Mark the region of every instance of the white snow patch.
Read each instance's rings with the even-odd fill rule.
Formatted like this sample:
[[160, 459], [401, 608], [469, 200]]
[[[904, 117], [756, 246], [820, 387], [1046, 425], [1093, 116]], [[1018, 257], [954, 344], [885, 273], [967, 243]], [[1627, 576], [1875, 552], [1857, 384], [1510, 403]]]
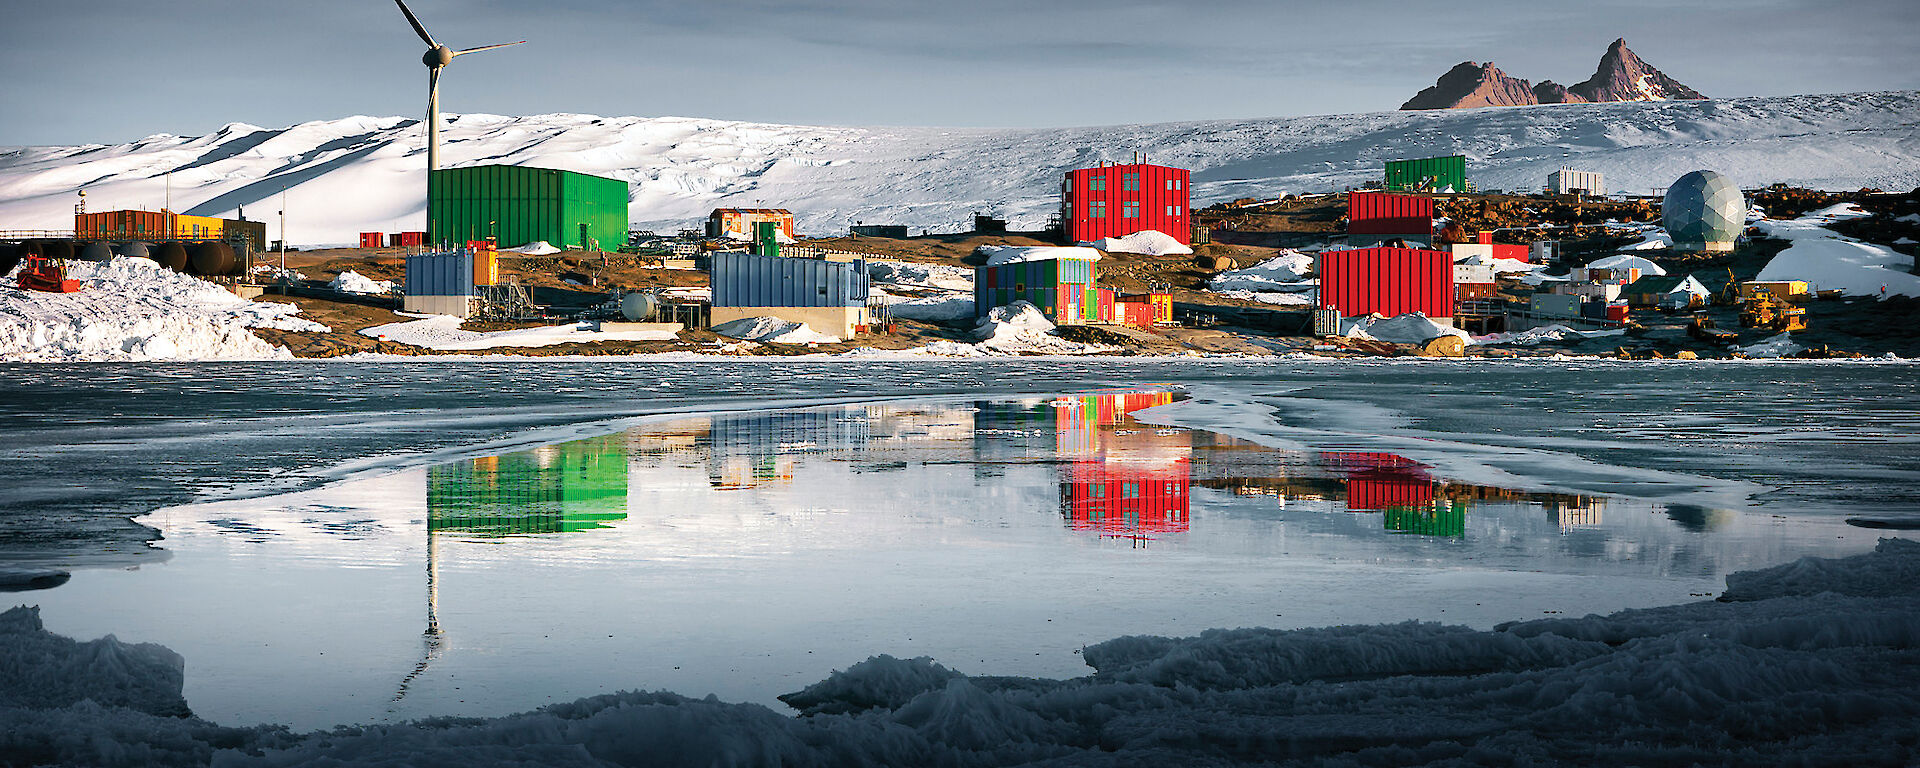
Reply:
[[1736, 348], [1734, 350], [1755, 358], [1776, 358], [1788, 356], [1803, 350], [1805, 348], [1793, 342], [1790, 333], [1783, 333], [1754, 344]]
[[958, 321], [974, 317], [976, 313], [975, 300], [972, 293], [909, 298], [888, 297], [897, 299], [888, 305], [888, 309], [895, 318], [941, 323]]
[[868, 260], [869, 278], [877, 285], [919, 288], [931, 288], [958, 291], [971, 291], [974, 287], [974, 274], [971, 268], [951, 265], [887, 260]]
[[1546, 342], [1556, 342], [1571, 339], [1588, 339], [1624, 335], [1625, 329], [1613, 329], [1586, 331], [1577, 330], [1561, 324], [1554, 324], [1543, 327], [1517, 332], [1496, 333], [1473, 337], [1469, 343], [1480, 345], [1510, 344], [1531, 346]]
[[1314, 273], [1314, 257], [1296, 250], [1283, 249], [1279, 255], [1245, 268], [1222, 271], [1209, 280], [1209, 289], [1213, 291], [1262, 291], [1293, 292], [1317, 287], [1317, 281], [1307, 279]]
[[1920, 296], [1920, 277], [1909, 273], [1914, 264], [1913, 258], [1889, 247], [1848, 238], [1823, 226], [1836, 221], [1868, 215], [1852, 204], [1841, 204], [1823, 209], [1797, 219], [1783, 221], [1769, 220], [1756, 225], [1770, 236], [1791, 241], [1791, 245], [1773, 258], [1755, 278], [1761, 281], [1803, 280], [1815, 291], [1838, 290], [1852, 296], [1898, 295]]
[[1389, 318], [1373, 315], [1342, 319], [1340, 335], [1349, 338], [1404, 344], [1420, 344], [1441, 336], [1453, 336], [1461, 338], [1463, 342], [1472, 343], [1472, 337], [1466, 331], [1433, 321], [1421, 312], [1404, 314]]
[[548, 242], [543, 240], [526, 244], [518, 247], [499, 249], [499, 252], [508, 252], [526, 255], [545, 255], [562, 252], [562, 249], [553, 246]]
[[1222, 297], [1279, 306], [1314, 306], [1317, 302], [1317, 289], [1314, 282], [1310, 282], [1296, 292], [1288, 293], [1273, 291], [1231, 290], [1223, 291], [1210, 291]]
[[968, 357], [1029, 354], [1048, 355], [1075, 355], [1109, 351], [1114, 347], [1069, 341], [1052, 334], [1056, 327], [1034, 304], [1021, 300], [1008, 305], [993, 308], [977, 324], [973, 335], [981, 341], [974, 344], [951, 341], [937, 341], [915, 351], [925, 354]]
[[1597, 260], [1586, 265], [1583, 269], [1639, 269], [1643, 276], [1663, 276], [1667, 273], [1662, 267], [1643, 257], [1629, 254], [1619, 254]]
[[385, 294], [391, 292], [394, 285], [393, 281], [376, 281], [359, 274], [351, 269], [342, 272], [329, 283], [328, 287], [337, 291], [360, 294]]
[[327, 332], [327, 327], [298, 317], [295, 305], [245, 300], [214, 284], [165, 269], [149, 259], [116, 257], [104, 262], [68, 261], [67, 276], [83, 282], [84, 290], [69, 295], [0, 287], [0, 361], [12, 362], [273, 359], [291, 357], [285, 349], [270, 344], [251, 333], [248, 328]]
[[799, 344], [834, 343], [841, 341], [838, 337], [818, 333], [805, 323], [793, 323], [769, 316], [760, 316], [736, 320], [714, 326], [710, 329], [717, 334], [738, 339], [767, 343]]
[[1096, 241], [1077, 243], [1081, 246], [1090, 246], [1109, 253], [1123, 253], [1158, 256], [1163, 255], [1188, 255], [1195, 252], [1171, 236], [1156, 230], [1148, 229], [1125, 236], [1103, 238]]

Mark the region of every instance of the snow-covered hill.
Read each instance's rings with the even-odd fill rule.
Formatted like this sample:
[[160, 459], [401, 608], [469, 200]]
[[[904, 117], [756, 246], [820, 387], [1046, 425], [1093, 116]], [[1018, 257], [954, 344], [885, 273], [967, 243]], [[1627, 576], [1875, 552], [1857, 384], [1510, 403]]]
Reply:
[[[1248, 196], [1341, 189], [1379, 176], [1385, 160], [1457, 153], [1470, 157], [1470, 175], [1481, 188], [1539, 188], [1549, 172], [1564, 166], [1603, 172], [1611, 189], [1646, 193], [1698, 168], [1719, 170], [1746, 188], [1779, 182], [1831, 189], [1920, 187], [1920, 91], [1884, 93], [1407, 112], [1060, 129], [851, 128], [772, 125], [683, 118], [459, 115], [443, 135], [447, 165], [502, 163], [561, 168], [628, 180], [634, 226], [667, 230], [692, 225], [716, 206], [766, 204], [794, 209], [806, 234], [837, 234], [855, 220], [954, 231], [976, 211], [1007, 216], [1015, 227], [1038, 227], [1056, 210], [1060, 174], [1069, 168], [1146, 153], [1150, 160], [1194, 169], [1196, 204]], [[91, 210], [162, 207], [170, 183], [173, 209], [189, 213], [274, 221], [285, 188], [288, 240], [307, 245], [353, 243], [357, 232], [424, 228], [424, 148], [418, 119], [358, 116], [271, 130], [236, 123], [197, 139], [158, 135], [119, 145], [23, 148], [0, 154], [0, 229], [67, 229], [81, 187]]]

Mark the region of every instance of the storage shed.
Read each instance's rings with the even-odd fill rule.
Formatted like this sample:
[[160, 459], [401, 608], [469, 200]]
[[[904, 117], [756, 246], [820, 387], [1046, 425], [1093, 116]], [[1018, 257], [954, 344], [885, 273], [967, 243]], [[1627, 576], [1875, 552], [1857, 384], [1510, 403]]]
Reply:
[[715, 325], [752, 317], [775, 317], [787, 322], [804, 323], [820, 332], [848, 338], [869, 322], [866, 305], [871, 289], [865, 259], [845, 261], [769, 256], [740, 252], [718, 252], [711, 255], [712, 304], [709, 321]]
[[1109, 237], [1122, 237], [1151, 229], [1171, 236], [1183, 245], [1191, 245], [1189, 170], [1143, 163], [1104, 165], [1067, 172], [1063, 181], [1060, 219], [1068, 242], [1090, 242]]
[[1460, 155], [1390, 161], [1385, 166], [1385, 186], [1389, 191], [1467, 192], [1465, 157]]
[[562, 248], [614, 248], [627, 243], [629, 189], [625, 181], [560, 170], [521, 166], [485, 165], [432, 171], [429, 178], [429, 222], [427, 244], [492, 239], [509, 248], [540, 241]]
[[463, 250], [408, 255], [405, 260], [405, 281], [402, 307], [404, 311], [465, 317], [471, 313], [471, 302], [475, 292], [474, 279], [475, 267], [473, 253]]
[[1320, 283], [1318, 308], [1336, 310], [1344, 317], [1378, 314], [1389, 317], [1416, 311], [1443, 323], [1453, 317], [1455, 296], [1452, 255], [1448, 252], [1407, 248], [1366, 248], [1351, 250], [1322, 252], [1315, 260]]
[[773, 208], [721, 208], [711, 211], [705, 227], [705, 235], [710, 238], [727, 238], [739, 240], [751, 240], [755, 238], [756, 225], [761, 222], [773, 222], [790, 242], [794, 235], [794, 216], [789, 210]]

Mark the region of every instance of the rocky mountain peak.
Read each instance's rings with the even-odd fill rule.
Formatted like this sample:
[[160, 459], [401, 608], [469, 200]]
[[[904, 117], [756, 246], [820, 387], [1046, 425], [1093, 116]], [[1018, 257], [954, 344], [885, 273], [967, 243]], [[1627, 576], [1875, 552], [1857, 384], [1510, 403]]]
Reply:
[[1421, 91], [1402, 106], [1402, 110], [1441, 109], [1564, 103], [1706, 99], [1703, 95], [1652, 67], [1626, 46], [1624, 39], [1618, 39], [1609, 46], [1592, 78], [1571, 86], [1564, 86], [1549, 80], [1533, 86], [1526, 80], [1509, 76], [1490, 63], [1464, 62], [1455, 66], [1432, 86]]
[[1412, 110], [1492, 106], [1508, 106], [1537, 103], [1529, 81], [1508, 76], [1490, 62], [1484, 63], [1466, 61], [1457, 65], [1439, 79], [1435, 85], [1421, 91], [1402, 106], [1402, 110]]

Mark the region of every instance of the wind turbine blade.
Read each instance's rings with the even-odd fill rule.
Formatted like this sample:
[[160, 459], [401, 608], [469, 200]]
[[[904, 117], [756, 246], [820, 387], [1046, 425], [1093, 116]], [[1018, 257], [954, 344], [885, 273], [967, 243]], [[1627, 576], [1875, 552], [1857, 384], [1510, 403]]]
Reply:
[[528, 41], [524, 40], [510, 43], [491, 45], [465, 49], [453, 52], [452, 56], [457, 56], [470, 53], [522, 44]]
[[438, 47], [438, 45], [417, 18], [404, 3], [403, 0], [395, 0], [400, 9], [421, 39], [426, 42], [429, 47]]

